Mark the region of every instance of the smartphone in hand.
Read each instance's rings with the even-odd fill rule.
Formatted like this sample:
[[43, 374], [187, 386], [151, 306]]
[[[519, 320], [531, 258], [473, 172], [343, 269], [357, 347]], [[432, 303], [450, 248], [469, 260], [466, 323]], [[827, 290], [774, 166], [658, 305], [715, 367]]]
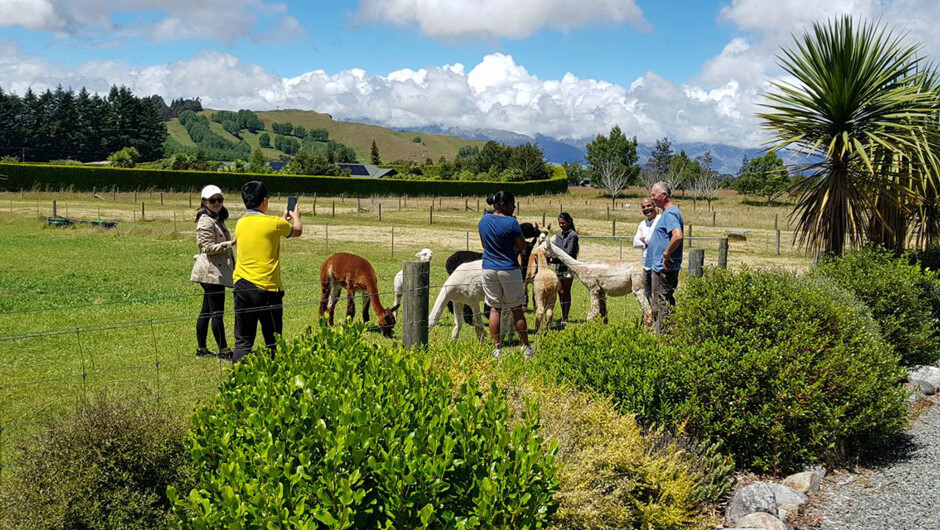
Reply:
[[289, 196], [288, 198], [287, 211], [290, 213], [294, 212], [296, 208], [297, 202], [297, 197], [295, 196]]

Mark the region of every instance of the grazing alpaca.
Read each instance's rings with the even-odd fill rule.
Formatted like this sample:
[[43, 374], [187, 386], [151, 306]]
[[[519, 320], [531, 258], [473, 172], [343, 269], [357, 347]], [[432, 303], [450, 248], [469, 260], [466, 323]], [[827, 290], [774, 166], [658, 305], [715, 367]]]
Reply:
[[607, 297], [618, 297], [633, 293], [640, 304], [644, 322], [648, 320], [651, 310], [644, 293], [643, 286], [642, 269], [616, 261], [590, 262], [582, 262], [574, 259], [546, 238], [540, 246], [546, 252], [546, 256], [557, 258], [576, 274], [582, 283], [590, 292], [591, 302], [591, 308], [587, 316], [587, 321], [593, 321], [600, 315], [606, 323], [608, 319], [606, 301]]
[[368, 296], [368, 301], [363, 306], [363, 321], [368, 322], [370, 303], [378, 318], [379, 326], [383, 335], [391, 337], [396, 322], [394, 313], [398, 308], [398, 304], [385, 310], [379, 298], [376, 273], [372, 265], [365, 259], [355, 255], [343, 253], [337, 253], [328, 258], [322, 265], [320, 270], [321, 296], [319, 307], [319, 314], [321, 318], [324, 312], [329, 311], [329, 326], [334, 325], [334, 311], [339, 298], [340, 291], [345, 288], [347, 292], [347, 321], [355, 317], [355, 293], [361, 292]]
[[[394, 307], [399, 308], [402, 299], [403, 279], [403, 270], [401, 270], [396, 273], [393, 286], [394, 290], [395, 302]], [[414, 255], [421, 261], [430, 261], [433, 256], [433, 250], [425, 248]]]
[[[463, 264], [481, 260], [483, 256], [481, 252], [471, 251], [455, 251], [445, 262], [445, 269], [448, 275], [452, 275], [457, 268]], [[469, 307], [464, 307], [463, 314], [464, 322], [470, 325], [474, 325], [473, 315]], [[454, 315], [454, 310], [453, 303], [449, 301], [447, 305], [447, 310]], [[483, 313], [488, 314], [489, 309], [485, 305]]]
[[[439, 322], [445, 307], [452, 303], [456, 311], [455, 316], [455, 326], [452, 333], [452, 339], [456, 340], [464, 323], [463, 319], [459, 318], [460, 313], [470, 312], [472, 325], [476, 328], [478, 338], [482, 341], [486, 339], [486, 334], [483, 320], [489, 318], [489, 307], [482, 316], [479, 311], [480, 303], [484, 300], [482, 260], [477, 260], [458, 266], [444, 283], [429, 316], [429, 328], [434, 326]], [[501, 320], [501, 334], [507, 342], [514, 331], [512, 325], [511, 310], [507, 308], [502, 311]]]
[[549, 268], [546, 257], [546, 251], [540, 246], [533, 250], [528, 265], [526, 277], [532, 281], [533, 287], [533, 296], [536, 308], [536, 317], [535, 330], [550, 328], [552, 323], [555, 303], [560, 286], [560, 282], [555, 272]]
[[471, 323], [475, 327], [478, 338], [483, 341], [486, 336], [479, 308], [484, 296], [482, 286], [482, 260], [478, 260], [458, 265], [452, 272], [443, 285], [434, 305], [429, 317], [429, 328], [435, 326], [441, 318], [445, 307], [453, 307], [455, 312], [455, 326], [452, 333], [452, 339], [456, 340], [465, 320], [459, 317], [469, 310], [471, 316]]

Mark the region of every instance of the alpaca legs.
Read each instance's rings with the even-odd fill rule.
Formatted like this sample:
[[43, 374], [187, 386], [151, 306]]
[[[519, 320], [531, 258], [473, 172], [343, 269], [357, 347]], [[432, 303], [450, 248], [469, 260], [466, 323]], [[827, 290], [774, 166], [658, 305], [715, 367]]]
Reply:
[[363, 292], [361, 295], [362, 304], [363, 304], [362, 314], [363, 322], [368, 322], [370, 317], [369, 316], [370, 309], [371, 305], [371, 301], [368, 296], [368, 294]]
[[469, 305], [472, 311], [474, 325], [477, 336], [480, 341], [485, 341], [485, 336], [486, 336], [482, 318], [479, 309], [479, 305], [476, 303]]
[[452, 340], [457, 340], [460, 331], [463, 323], [463, 319], [462, 317], [464, 310], [464, 304], [454, 302], [455, 325], [452, 332]]

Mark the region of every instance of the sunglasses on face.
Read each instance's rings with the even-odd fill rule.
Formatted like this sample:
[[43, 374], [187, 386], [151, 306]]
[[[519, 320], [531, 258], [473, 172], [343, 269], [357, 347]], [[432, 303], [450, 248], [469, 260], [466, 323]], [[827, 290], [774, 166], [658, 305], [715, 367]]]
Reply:
[[212, 205], [218, 204], [222, 204], [224, 200], [224, 199], [220, 197], [221, 198], [212, 198], [206, 199], [207, 202]]

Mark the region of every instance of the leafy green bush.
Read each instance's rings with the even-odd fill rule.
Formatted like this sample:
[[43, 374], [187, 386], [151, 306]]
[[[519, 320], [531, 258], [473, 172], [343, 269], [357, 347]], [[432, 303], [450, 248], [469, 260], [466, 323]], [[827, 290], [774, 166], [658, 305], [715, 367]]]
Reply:
[[165, 527], [170, 502], [166, 496], [168, 486], [187, 490], [194, 485], [194, 468], [185, 445], [186, 423], [155, 406], [119, 404], [102, 397], [73, 418], [56, 420], [41, 433], [24, 442], [18, 450], [18, 464], [12, 477], [4, 476], [0, 528], [77, 528], [98, 529], [113, 528], [148, 529]]
[[877, 445], [904, 426], [907, 405], [898, 383], [904, 377], [895, 352], [882, 338], [866, 307], [835, 283], [819, 278], [798, 278], [788, 272], [746, 269], [736, 274], [719, 268], [679, 291], [679, 300], [672, 316], [669, 341], [683, 373], [686, 400], [682, 407], [693, 433], [702, 438], [721, 440], [739, 464], [762, 470], [789, 471], [809, 462], [834, 459], [845, 450]]
[[191, 438], [192, 452], [198, 463], [199, 486], [186, 498], [178, 498], [175, 490], [168, 493], [175, 501], [175, 524], [186, 528], [327, 526], [338, 528], [500, 527], [525, 528], [543, 527], [554, 510], [554, 450], [542, 445], [537, 408], [530, 403], [518, 422], [512, 422], [504, 394], [494, 385], [485, 396], [473, 380], [454, 390], [450, 378], [432, 370], [412, 353], [365, 343], [360, 328], [321, 328], [314, 334], [309, 331], [288, 343], [279, 342], [277, 358], [254, 353], [236, 366], [214, 402], [196, 413]]
[[932, 246], [922, 250], [915, 252], [910, 257], [919, 264], [922, 270], [929, 269], [933, 271], [940, 271], [940, 246]]
[[680, 376], [677, 371], [678, 365], [664, 351], [657, 339], [637, 325], [625, 326], [610, 326], [596, 323], [579, 326], [571, 326], [562, 331], [547, 334], [541, 338], [536, 364], [559, 380], [569, 381], [577, 387], [610, 395], [621, 411], [635, 414], [642, 423], [657, 421], [672, 425], [679, 422], [679, 409], [684, 393], [680, 386]]
[[813, 271], [814, 275], [826, 277], [851, 292], [871, 309], [872, 315], [879, 325], [886, 341], [896, 349], [904, 365], [930, 364], [937, 360], [940, 349], [940, 336], [937, 332], [939, 323], [932, 313], [924, 291], [924, 278], [919, 266], [910, 264], [909, 259], [896, 257], [887, 250], [869, 247], [826, 260]]

